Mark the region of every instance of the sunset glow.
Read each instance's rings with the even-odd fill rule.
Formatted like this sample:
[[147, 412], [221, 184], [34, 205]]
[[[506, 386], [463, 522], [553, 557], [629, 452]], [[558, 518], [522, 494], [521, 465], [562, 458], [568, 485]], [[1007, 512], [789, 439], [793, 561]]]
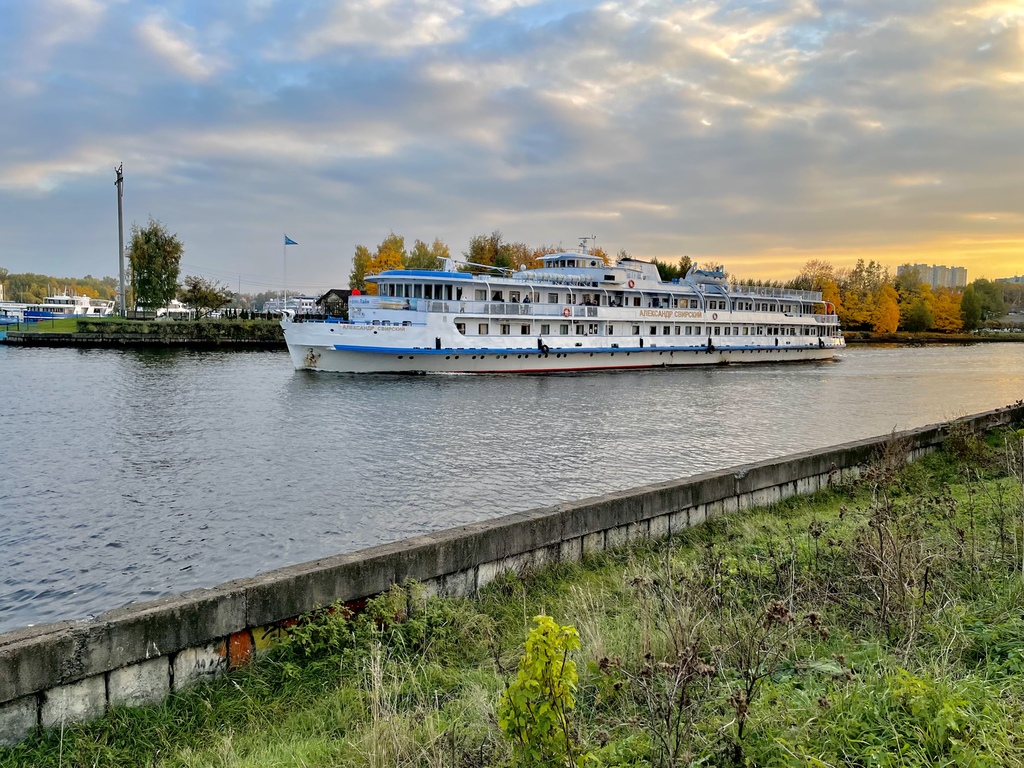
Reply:
[[0, 94], [6, 109], [0, 128], [0, 267], [72, 275], [116, 273], [116, 213], [112, 168], [124, 162], [126, 221], [161, 220], [185, 242], [183, 269], [259, 291], [276, 285], [281, 275], [280, 232], [288, 231], [302, 244], [289, 257], [289, 280], [310, 291], [346, 284], [356, 244], [376, 245], [389, 231], [428, 242], [439, 236], [458, 255], [473, 236], [499, 228], [510, 242], [573, 246], [585, 234], [611, 253], [723, 263], [735, 276], [785, 279], [811, 258], [849, 266], [862, 257], [895, 268], [906, 261], [966, 266], [970, 279], [1024, 274], [1024, 10], [1018, 1], [946, 0], [897, 6], [814, 0], [680, 3], [381, 0], [373, 2], [251, 0], [224, 5], [187, 0], [160, 9], [136, 0], [13, 0], [0, 10]]

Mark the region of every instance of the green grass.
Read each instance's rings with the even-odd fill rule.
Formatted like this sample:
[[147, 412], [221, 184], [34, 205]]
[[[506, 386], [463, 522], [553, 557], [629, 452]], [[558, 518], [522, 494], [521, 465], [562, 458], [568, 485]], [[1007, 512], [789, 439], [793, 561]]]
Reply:
[[578, 629], [582, 646], [575, 656], [580, 675], [572, 738], [591, 765], [1024, 766], [1024, 502], [1021, 498], [1020, 459], [998, 440], [985, 442], [954, 432], [947, 451], [898, 471], [899, 445], [858, 483], [762, 509], [725, 516], [665, 542], [651, 542], [521, 576], [501, 576], [476, 600], [426, 599], [416, 584], [381, 596], [358, 618], [325, 612], [296, 630], [292, 640], [247, 669], [172, 697], [159, 707], [111, 713], [101, 721], [42, 734], [0, 755], [2, 766], [295, 766], [513, 766], [522, 764], [495, 722], [497, 698], [514, 675], [533, 616], [542, 612]]
[[8, 327], [8, 330], [19, 330], [23, 332], [54, 333], [75, 333], [77, 320], [74, 318], [61, 318], [59, 319], [48, 319], [33, 323], [21, 323], [19, 328], [14, 328]]

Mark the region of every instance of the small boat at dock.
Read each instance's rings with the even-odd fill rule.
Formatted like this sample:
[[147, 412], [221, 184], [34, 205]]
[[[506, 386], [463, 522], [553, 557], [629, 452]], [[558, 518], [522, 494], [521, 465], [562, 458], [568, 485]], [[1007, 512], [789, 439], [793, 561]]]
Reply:
[[44, 302], [32, 303], [0, 302], [0, 315], [24, 322], [33, 322], [46, 319], [56, 319], [74, 317], [106, 317], [113, 314], [115, 302], [111, 300], [96, 299], [86, 296], [66, 293], [47, 297]]

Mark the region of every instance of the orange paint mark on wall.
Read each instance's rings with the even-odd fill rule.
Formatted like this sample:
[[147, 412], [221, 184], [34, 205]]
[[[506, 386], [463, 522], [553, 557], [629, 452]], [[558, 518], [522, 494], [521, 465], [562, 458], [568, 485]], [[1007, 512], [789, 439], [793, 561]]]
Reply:
[[252, 635], [249, 630], [242, 630], [231, 635], [228, 642], [229, 646], [228, 659], [230, 669], [235, 669], [249, 662], [253, 655], [255, 644]]

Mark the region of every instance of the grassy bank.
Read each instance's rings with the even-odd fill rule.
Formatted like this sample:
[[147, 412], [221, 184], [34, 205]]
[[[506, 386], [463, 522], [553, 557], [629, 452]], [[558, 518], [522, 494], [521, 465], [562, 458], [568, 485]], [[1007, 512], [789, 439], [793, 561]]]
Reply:
[[[579, 765], [849, 765], [853, 766], [1024, 765], [1024, 502], [1021, 495], [1021, 437], [992, 436], [986, 443], [962, 432], [952, 435], [945, 452], [904, 468], [905, 447], [894, 442], [859, 482], [763, 509], [718, 518], [679, 537], [499, 581], [476, 600], [426, 599], [416, 584], [381, 596], [356, 617], [329, 610], [296, 630], [291, 640], [245, 671], [172, 697], [161, 707], [112, 711], [103, 721], [45, 734], [0, 755], [3, 766], [476, 766], [559, 765], [568, 751]], [[539, 697], [523, 743], [507, 738], [499, 724], [509, 718], [498, 702], [517, 672], [525, 641], [539, 613], [576, 628], [581, 646], [568, 655], [578, 670], [574, 707], [566, 707], [567, 733], [555, 725], [543, 736], [535, 725], [553, 723]]]
[[80, 319], [76, 318], [44, 319], [35, 323], [21, 323], [16, 326], [8, 326], [7, 330], [27, 333], [101, 335], [109, 337], [148, 338], [155, 340], [188, 340], [201, 342], [238, 340], [272, 342], [283, 341], [283, 334], [279, 321], [260, 319], [207, 319], [195, 321], [161, 320], [140, 321], [115, 318]]
[[900, 332], [892, 334], [878, 334], [861, 331], [843, 331], [846, 342], [852, 344], [864, 343], [871, 344], [897, 344], [911, 346], [937, 344], [964, 344], [1002, 342], [1024, 342], [1024, 332], [1006, 332], [984, 331], [973, 333], [920, 333]]
[[14, 325], [7, 326], [7, 330], [13, 331], [43, 333], [75, 333], [77, 320], [73, 318], [54, 318], [39, 321], [34, 323], [26, 323], [24, 322]]
[[283, 341], [283, 333], [279, 321], [258, 319], [249, 320], [231, 319], [210, 319], [194, 321], [140, 321], [112, 318], [99, 320], [78, 320], [74, 329], [76, 333], [150, 337], [163, 340], [180, 339], [195, 341], [224, 341], [239, 340], [262, 341]]

